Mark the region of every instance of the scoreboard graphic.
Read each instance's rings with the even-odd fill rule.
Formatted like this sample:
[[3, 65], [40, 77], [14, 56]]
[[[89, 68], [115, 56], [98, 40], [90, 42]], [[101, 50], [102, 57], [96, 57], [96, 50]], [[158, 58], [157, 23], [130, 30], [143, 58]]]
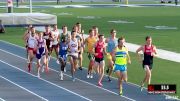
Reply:
[[176, 89], [176, 85], [174, 84], [151, 84], [149, 85], [148, 86], [148, 93], [151, 94], [176, 94], [177, 93]]

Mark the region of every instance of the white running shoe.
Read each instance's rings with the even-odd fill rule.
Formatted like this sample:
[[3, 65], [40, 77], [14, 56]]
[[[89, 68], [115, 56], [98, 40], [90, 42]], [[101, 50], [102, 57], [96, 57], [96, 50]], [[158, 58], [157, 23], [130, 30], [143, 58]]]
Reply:
[[37, 76], [39, 79], [40, 77], [40, 73], [38, 71]]
[[93, 78], [93, 74], [92, 75], [91, 73], [90, 78]]
[[143, 91], [143, 86], [142, 87], [141, 85], [140, 90]]
[[64, 72], [66, 72], [66, 67], [64, 67]]
[[48, 63], [50, 61], [51, 57], [52, 56], [48, 56]]
[[91, 75], [87, 74], [87, 78], [90, 78], [90, 76]]
[[72, 81], [75, 82], [75, 79], [73, 75], [72, 77]]
[[44, 72], [44, 68], [45, 68], [43, 64], [41, 71], [42, 72]]
[[60, 80], [63, 80], [63, 72], [61, 70], [60, 75]]
[[60, 64], [58, 58], [56, 61], [57, 64]]

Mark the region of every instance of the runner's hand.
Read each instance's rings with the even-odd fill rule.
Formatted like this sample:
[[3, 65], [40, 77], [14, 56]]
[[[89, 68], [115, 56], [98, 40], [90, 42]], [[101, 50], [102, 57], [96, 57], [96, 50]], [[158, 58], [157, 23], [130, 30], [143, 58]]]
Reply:
[[128, 63], [131, 64], [131, 60], [128, 60]]

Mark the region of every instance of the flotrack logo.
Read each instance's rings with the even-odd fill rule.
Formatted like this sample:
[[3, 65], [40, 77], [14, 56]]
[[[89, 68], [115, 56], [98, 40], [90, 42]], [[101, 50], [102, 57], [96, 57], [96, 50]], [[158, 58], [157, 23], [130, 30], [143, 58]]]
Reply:
[[166, 95], [165, 98], [167, 100], [180, 100], [178, 98], [180, 97], [178, 96], [172, 96]]

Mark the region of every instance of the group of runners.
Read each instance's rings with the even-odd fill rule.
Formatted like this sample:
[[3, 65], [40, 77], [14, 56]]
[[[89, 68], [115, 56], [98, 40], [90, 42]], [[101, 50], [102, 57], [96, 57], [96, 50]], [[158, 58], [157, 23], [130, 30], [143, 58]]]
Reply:
[[[58, 29], [57, 25], [53, 25], [53, 29], [51, 31], [51, 26], [47, 25], [44, 32], [38, 32], [37, 34], [35, 27], [29, 25], [28, 29], [25, 33], [23, 37], [24, 41], [26, 45], [27, 53], [27, 63], [28, 71], [31, 72], [33, 58], [36, 57], [37, 59], [37, 76], [40, 77], [40, 71], [44, 72], [44, 71], [48, 72], [49, 68], [48, 64], [49, 64], [52, 52], [54, 50], [56, 54], [56, 61], [60, 66], [60, 80], [63, 80], [63, 75], [66, 70], [66, 65], [69, 60], [71, 68], [72, 81], [75, 81], [75, 71], [78, 69], [82, 70], [83, 56], [86, 52], [89, 59], [89, 62], [87, 74], [87, 78], [93, 78], [94, 72], [98, 74], [99, 78], [98, 77], [97, 85], [103, 87], [102, 80], [104, 76], [105, 64], [105, 56], [107, 59], [107, 68], [106, 72], [108, 76], [108, 81], [111, 82], [111, 76], [114, 70], [118, 78], [119, 95], [123, 95], [122, 86], [122, 81], [127, 82], [127, 63], [131, 64], [131, 61], [127, 46], [125, 44], [125, 37], [116, 38], [116, 32], [115, 28], [110, 30], [110, 36], [106, 39], [103, 34], [99, 34], [98, 27], [94, 26], [89, 29], [89, 36], [85, 38], [84, 35], [84, 31], [81, 27], [81, 23], [77, 22], [73, 27], [71, 33], [68, 33], [68, 29], [67, 26], [62, 26], [62, 34]], [[145, 44], [138, 48], [136, 52], [139, 60], [142, 64], [145, 71], [145, 77], [141, 84], [141, 91], [145, 83], [150, 84], [152, 67], [153, 65], [153, 57], [157, 55], [156, 47], [152, 43], [152, 38], [147, 35]], [[141, 54], [141, 50], [143, 53], [143, 59]]]

